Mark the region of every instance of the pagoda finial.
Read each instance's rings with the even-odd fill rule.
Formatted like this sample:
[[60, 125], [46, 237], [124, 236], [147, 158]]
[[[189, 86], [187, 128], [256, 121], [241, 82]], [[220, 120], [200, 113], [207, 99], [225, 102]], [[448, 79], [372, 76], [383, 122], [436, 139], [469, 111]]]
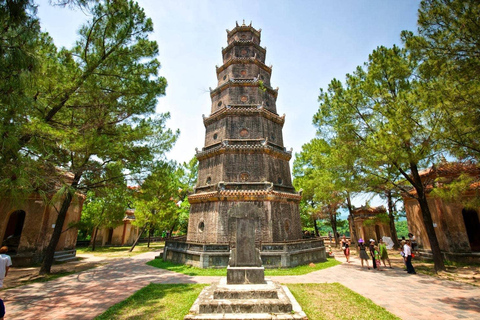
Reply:
[[243, 23], [242, 26], [245, 26], [245, 19], [243, 19]]

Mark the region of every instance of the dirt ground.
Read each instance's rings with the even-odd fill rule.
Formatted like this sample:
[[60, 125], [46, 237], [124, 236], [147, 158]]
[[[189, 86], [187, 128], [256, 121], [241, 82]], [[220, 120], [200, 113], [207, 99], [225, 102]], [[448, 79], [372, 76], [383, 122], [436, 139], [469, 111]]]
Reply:
[[[421, 259], [413, 258], [412, 263], [417, 273], [420, 273], [430, 275], [440, 279], [449, 280], [465, 283], [477, 286], [480, 286], [480, 265], [465, 265], [461, 264], [453, 265], [446, 265], [446, 271], [440, 272], [437, 274], [434, 273], [434, 267], [433, 262], [420, 260]], [[390, 261], [393, 268], [404, 268], [404, 262], [398, 251], [394, 250], [388, 250]], [[345, 262], [345, 257], [341, 249], [334, 248], [334, 244], [332, 242], [332, 250], [339, 261]], [[354, 259], [359, 259], [356, 250], [352, 250], [351, 256]], [[328, 246], [328, 241], [325, 241], [325, 245]], [[386, 263], [386, 264], [388, 268], [388, 263]], [[370, 262], [370, 267], [371, 265], [371, 259]]]
[[61, 274], [71, 273], [75, 273], [100, 266], [108, 263], [119, 258], [110, 258], [96, 257], [90, 254], [77, 254], [77, 260], [53, 265], [51, 271], [51, 276], [39, 275], [40, 267], [25, 267], [21, 268], [12, 266], [9, 270], [7, 276], [4, 280], [4, 285], [3, 289], [11, 288], [37, 281], [45, 281], [53, 277], [56, 277]]

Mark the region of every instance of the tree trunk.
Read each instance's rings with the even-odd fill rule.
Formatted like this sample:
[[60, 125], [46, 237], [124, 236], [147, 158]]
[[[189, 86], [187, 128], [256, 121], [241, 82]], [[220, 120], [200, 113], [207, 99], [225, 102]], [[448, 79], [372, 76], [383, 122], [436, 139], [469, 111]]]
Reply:
[[92, 244], [92, 251], [95, 251], [96, 240], [98, 232], [98, 226], [96, 226], [95, 229], [94, 236]]
[[348, 220], [351, 233], [351, 243], [358, 243], [358, 237], [356, 231], [356, 229], [354, 223], [354, 219], [353, 210], [351, 202], [350, 196], [351, 195], [347, 194], [347, 208], [349, 212]]
[[135, 247], [137, 244], [140, 238], [147, 227], [148, 223], [146, 223], [142, 228], [137, 237], [131, 248], [130, 247], [129, 252], [132, 252]]
[[410, 166], [412, 174], [413, 180], [415, 183], [414, 187], [417, 193], [417, 199], [419, 203], [421, 211], [424, 224], [430, 244], [433, 256], [434, 263], [434, 267], [436, 272], [446, 270], [443, 259], [443, 256], [440, 249], [438, 240], [436, 236], [435, 230], [433, 225], [433, 221], [426, 197], [425, 189], [418, 173], [418, 169], [416, 164], [411, 163]]
[[65, 197], [62, 203], [62, 205], [55, 223], [55, 227], [50, 240], [49, 244], [45, 250], [43, 259], [39, 274], [50, 274], [52, 265], [54, 261], [54, 257], [55, 249], [59, 241], [62, 231], [66, 216], [68, 210], [74, 195], [78, 186], [78, 183], [81, 177], [82, 173], [76, 173], [71, 185], [68, 189]]
[[148, 240], [147, 247], [150, 248], [151, 236], [152, 230], [153, 229], [149, 228], [148, 233]]
[[336, 212], [332, 213], [333, 212], [329, 212], [330, 220], [330, 221], [334, 235], [335, 242], [335, 246], [338, 247], [339, 241], [337, 231], [336, 216]]
[[176, 222], [174, 222], [170, 230], [169, 237], [170, 239], [172, 237], [174, 229], [176, 225]]
[[392, 239], [394, 243], [394, 248], [397, 249], [400, 247], [400, 243], [398, 241], [398, 237], [395, 226], [394, 207], [393, 205], [392, 194], [390, 190], [386, 192], [388, 207], [389, 222]]
[[317, 220], [316, 218], [313, 219], [315, 234], [318, 238], [319, 237], [319, 233], [317, 223], [316, 224]]

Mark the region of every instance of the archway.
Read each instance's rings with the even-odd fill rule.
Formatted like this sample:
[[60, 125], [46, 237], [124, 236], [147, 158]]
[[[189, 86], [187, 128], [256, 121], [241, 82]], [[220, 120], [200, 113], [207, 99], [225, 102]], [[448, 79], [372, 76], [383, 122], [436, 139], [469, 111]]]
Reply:
[[4, 235], [2, 242], [2, 245], [5, 245], [9, 247], [9, 251], [17, 252], [18, 247], [19, 245], [25, 219], [25, 211], [21, 210], [16, 210], [10, 215]]
[[480, 224], [478, 214], [476, 210], [466, 209], [462, 209], [462, 213], [469, 242], [472, 251], [476, 252], [480, 251]]

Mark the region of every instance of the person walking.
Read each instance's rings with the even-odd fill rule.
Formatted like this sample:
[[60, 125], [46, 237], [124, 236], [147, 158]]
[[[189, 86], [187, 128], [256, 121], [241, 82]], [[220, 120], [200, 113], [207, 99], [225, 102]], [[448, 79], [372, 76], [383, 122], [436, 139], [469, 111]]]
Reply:
[[381, 237], [379, 240], [379, 250], [380, 258], [386, 268], [386, 265], [385, 260], [388, 262], [389, 266], [389, 268], [392, 268], [390, 260], [388, 254], [386, 246], [386, 245]]
[[346, 258], [347, 263], [350, 263], [349, 259], [350, 255], [350, 248], [349, 250], [350, 245], [349, 240], [345, 238], [347, 237], [344, 234], [341, 241], [341, 243], [342, 249]]
[[376, 261], [375, 256], [375, 241], [374, 239], [370, 239], [370, 243], [369, 247], [370, 255], [372, 259], [373, 268], [376, 269], [377, 269]]
[[[8, 251], [8, 247], [4, 246], [0, 248], [0, 288], [3, 288], [3, 281], [6, 276], [7, 276], [8, 272], [9, 269], [12, 264], [12, 262], [10, 256], [6, 254]], [[4, 320], [5, 311], [5, 307], [2, 299], [0, 299], [0, 320]]]
[[368, 270], [370, 270], [369, 264], [368, 261], [369, 260], [368, 256], [366, 252], [366, 247], [362, 238], [361, 237], [358, 241], [358, 249], [361, 262], [362, 268], [364, 267], [364, 261], [365, 259]]
[[331, 245], [332, 241], [332, 238], [333, 236], [331, 231], [329, 231], [328, 234], [329, 240]]
[[416, 273], [411, 261], [412, 259], [411, 242], [410, 240], [406, 240], [406, 242], [404, 246], [403, 251], [405, 255], [405, 262], [407, 270], [408, 273], [411, 274], [416, 274]]

